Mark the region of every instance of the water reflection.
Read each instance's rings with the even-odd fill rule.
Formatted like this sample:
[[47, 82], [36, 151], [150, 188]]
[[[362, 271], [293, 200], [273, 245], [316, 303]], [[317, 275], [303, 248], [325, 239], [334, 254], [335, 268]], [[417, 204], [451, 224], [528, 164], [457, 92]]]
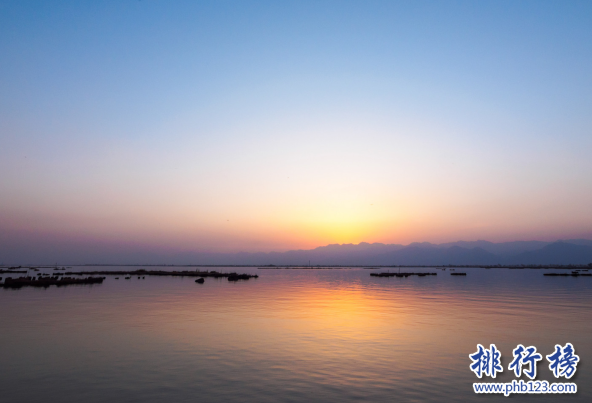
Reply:
[[[344, 270], [266, 270], [258, 279], [235, 283], [207, 278], [203, 285], [195, 284], [192, 278], [151, 278], [144, 280], [117, 281], [109, 277], [101, 286], [39, 289], [0, 290], [1, 311], [0, 353], [5, 364], [0, 369], [0, 384], [8, 401], [17, 402], [52, 399], [58, 401], [196, 401], [360, 401], [476, 401], [485, 397], [473, 395], [471, 385], [476, 379], [469, 369], [468, 354], [474, 352], [477, 344], [495, 343], [502, 352], [502, 363], [506, 369], [498, 380], [507, 381], [514, 379], [507, 369], [512, 350], [518, 343], [537, 346], [541, 353], [551, 352], [555, 343], [573, 343], [582, 361], [574, 380], [581, 386], [575, 400], [587, 400], [592, 396], [585, 386], [592, 379], [585, 366], [592, 346], [589, 340], [592, 280], [581, 278], [545, 278], [537, 270], [469, 270], [466, 279], [445, 274], [418, 278], [371, 278], [367, 269]], [[551, 379], [542, 361], [538, 370], [541, 379]], [[538, 396], [537, 399], [553, 401], [554, 396]], [[257, 272], [246, 267], [242, 272]]]

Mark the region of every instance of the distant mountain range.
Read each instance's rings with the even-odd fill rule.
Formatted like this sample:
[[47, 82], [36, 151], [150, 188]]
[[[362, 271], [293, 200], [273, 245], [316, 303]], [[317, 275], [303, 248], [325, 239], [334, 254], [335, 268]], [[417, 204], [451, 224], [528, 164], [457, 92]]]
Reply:
[[[459, 265], [582, 264], [592, 264], [592, 241], [584, 239], [573, 239], [553, 242], [527, 241], [496, 243], [485, 241], [462, 241], [442, 244], [422, 243], [413, 243], [408, 245], [375, 243], [345, 244], [334, 244], [307, 250], [293, 250], [284, 252], [250, 253], [165, 252], [153, 250], [141, 250], [123, 247], [117, 250], [101, 247], [101, 245], [73, 250], [54, 248], [37, 251], [21, 251], [15, 248], [3, 248], [0, 242], [0, 260], [6, 264], [56, 264], [65, 265], [95, 263], [100, 264], [155, 264], [210, 265], [334, 265], [384, 266], [397, 265]], [[27, 261], [20, 260], [18, 256], [28, 256]]]
[[458, 242], [440, 244], [422, 243], [413, 243], [408, 245], [375, 243], [345, 244], [333, 244], [309, 250], [293, 250], [284, 252], [220, 254], [212, 253], [202, 253], [184, 256], [184, 261], [191, 261], [197, 264], [268, 265], [414, 265], [474, 265], [519, 264], [592, 264], [592, 240], [575, 239], [552, 242], [526, 241], [495, 243], [486, 241]]

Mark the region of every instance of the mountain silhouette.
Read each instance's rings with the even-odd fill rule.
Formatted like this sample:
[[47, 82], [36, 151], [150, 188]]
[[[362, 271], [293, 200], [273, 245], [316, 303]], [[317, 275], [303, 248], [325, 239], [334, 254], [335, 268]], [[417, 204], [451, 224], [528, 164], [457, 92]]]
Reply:
[[12, 248], [3, 248], [0, 244], [0, 257], [5, 263], [22, 264], [45, 264], [59, 261], [65, 264], [174, 264], [197, 265], [262, 265], [323, 266], [332, 265], [351, 266], [432, 265], [508, 265], [533, 264], [537, 265], [554, 264], [592, 264], [592, 241], [585, 239], [573, 239], [553, 242], [531, 241], [523, 241], [496, 243], [483, 240], [473, 241], [462, 241], [439, 244], [424, 242], [418, 242], [407, 245], [375, 243], [343, 244], [332, 244], [307, 250], [291, 250], [284, 252], [258, 252], [220, 253], [185, 251], [168, 252], [122, 247], [118, 249], [106, 248], [96, 245], [71, 250], [51, 247], [51, 253], [40, 251], [36, 255], [26, 253], [30, 260], [24, 262], [15, 255], [10, 255], [19, 251]]
[[584, 244], [575, 244], [560, 241], [545, 246], [539, 250], [524, 252], [512, 257], [508, 259], [508, 263], [521, 264], [587, 264], [592, 262], [592, 247]]
[[420, 243], [412, 243], [408, 245], [375, 243], [345, 244], [333, 244], [308, 250], [293, 250], [284, 252], [220, 254], [191, 254], [184, 259], [200, 264], [297, 265], [305, 266], [346, 265], [451, 265], [542, 264], [585, 264], [592, 263], [592, 241], [583, 239], [552, 242], [526, 241], [495, 243], [484, 241], [462, 241], [444, 244]]

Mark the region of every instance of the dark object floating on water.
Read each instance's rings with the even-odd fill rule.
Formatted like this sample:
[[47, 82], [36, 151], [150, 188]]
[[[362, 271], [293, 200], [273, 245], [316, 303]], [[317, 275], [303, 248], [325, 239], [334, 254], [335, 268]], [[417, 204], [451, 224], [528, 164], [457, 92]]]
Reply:
[[228, 281], [249, 280], [247, 279], [254, 278], [258, 278], [258, 275], [241, 274], [233, 273], [229, 273], [228, 277]]
[[115, 277], [115, 279], [119, 279], [119, 277]]
[[5, 288], [19, 288], [28, 286], [37, 287], [44, 287], [46, 288], [52, 285], [60, 286], [84, 284], [101, 284], [105, 278], [103, 277], [90, 277], [79, 279], [80, 278], [64, 277], [60, 278], [56, 277], [43, 278], [27, 277], [21, 277], [14, 279], [8, 277], [2, 285]]
[[125, 277], [126, 281], [127, 280], [131, 279], [131, 277]]
[[584, 276], [592, 276], [592, 273], [585, 273], [577, 272], [574, 272], [570, 273], [544, 273], [544, 276], [571, 276], [575, 277]]
[[384, 272], [380, 273], [370, 273], [370, 276], [381, 277], [400, 277], [417, 276], [421, 277], [433, 275], [437, 275], [437, 273], [418, 273], [406, 272], [402, 273], [392, 272]]
[[196, 279], [195, 282], [201, 284], [203, 284], [205, 280], [204, 278], [198, 278], [200, 279]]
[[[279, 267], [273, 266], [268, 266], [264, 267], [258, 267], [259, 270], [271, 269], [276, 270], [286, 270], [290, 269], [295, 270], [325, 270], [352, 269], [352, 267], [347, 266], [288, 266], [283, 266]], [[377, 268], [363, 268], [366, 269], [379, 269]]]
[[[175, 271], [153, 270], [148, 270], [140, 269], [142, 270], [128, 271], [98, 271], [76, 272], [65, 272], [64, 275], [109, 275], [140, 276], [150, 275], [155, 276], [172, 276], [203, 277], [201, 278], [209, 277], [220, 278], [227, 277], [229, 278], [239, 276], [238, 280], [253, 278], [258, 278], [258, 275], [230, 273], [223, 273], [215, 271]], [[130, 279], [127, 276], [126, 279]]]
[[467, 274], [468, 273], [460, 272], [457, 272], [453, 273], [449, 273], [454, 276], [454, 275], [459, 276], [466, 276]]
[[0, 273], [26, 273], [28, 272], [23, 270], [19, 271], [20, 270], [15, 270], [11, 268], [11, 269], [6, 270], [2, 269], [0, 269]]

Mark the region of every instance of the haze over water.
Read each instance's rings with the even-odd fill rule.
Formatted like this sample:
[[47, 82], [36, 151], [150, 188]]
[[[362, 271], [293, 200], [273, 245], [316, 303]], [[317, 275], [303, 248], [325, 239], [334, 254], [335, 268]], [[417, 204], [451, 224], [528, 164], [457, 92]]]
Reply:
[[[192, 278], [154, 277], [126, 280], [109, 275], [102, 285], [40, 289], [0, 290], [0, 323], [4, 324], [0, 337], [0, 389], [5, 402], [51, 401], [62, 402], [160, 402], [164, 401], [237, 402], [471, 401], [494, 400], [504, 401], [504, 396], [481, 396], [474, 393], [471, 384], [479, 379], [469, 370], [469, 354], [476, 352], [476, 345], [495, 343], [502, 353], [504, 372], [495, 379], [500, 382], [516, 379], [507, 369], [517, 343], [536, 346], [541, 354], [550, 354], [555, 344], [572, 343], [581, 360], [574, 379], [579, 388], [577, 395], [563, 395], [562, 400], [590, 401], [592, 376], [588, 368], [592, 353], [591, 331], [592, 283], [589, 278], [543, 277], [543, 270], [467, 269], [467, 277], [456, 277], [438, 269], [438, 276], [399, 278], [375, 278], [365, 269], [302, 270], [261, 270], [235, 267], [220, 270], [257, 273], [261, 277], [237, 283], [209, 278], [201, 286]], [[554, 382], [545, 359], [538, 364], [538, 378]], [[558, 401], [558, 396], [542, 395], [535, 400]], [[515, 395], [510, 399], [521, 401], [528, 397]]]

